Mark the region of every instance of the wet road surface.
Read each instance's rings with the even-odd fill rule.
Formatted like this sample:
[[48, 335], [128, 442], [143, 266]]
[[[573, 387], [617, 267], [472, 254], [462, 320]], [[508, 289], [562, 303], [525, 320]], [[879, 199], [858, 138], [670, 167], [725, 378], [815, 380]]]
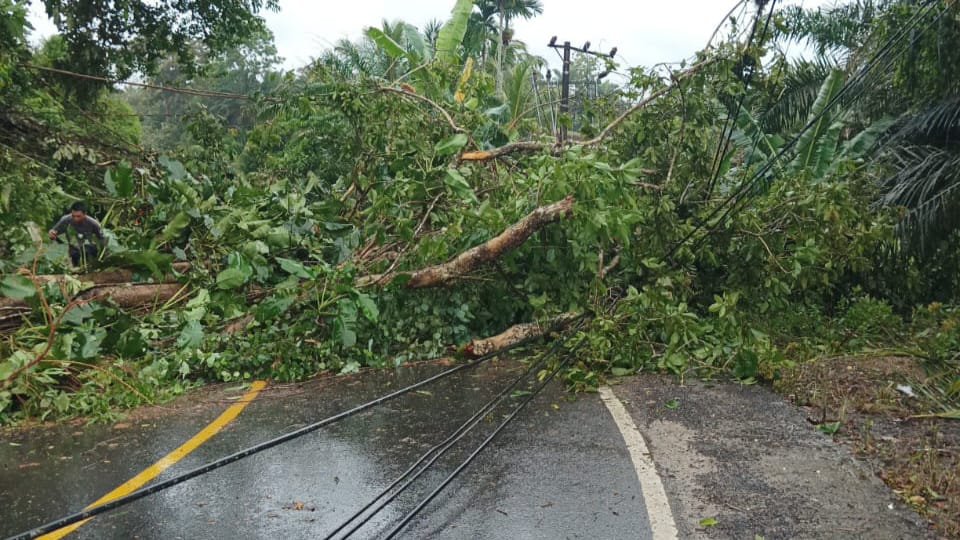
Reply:
[[[805, 422], [800, 413], [764, 388], [693, 383], [681, 387], [667, 377], [637, 376], [612, 389], [646, 442], [659, 474], [680, 538], [924, 538], [928, 533], [916, 515], [894, 501], [891, 493], [860, 464]], [[523, 371], [516, 361], [495, 361], [461, 372], [371, 410], [98, 517], [71, 534], [69, 538], [218, 539], [277, 538], [322, 538], [376, 495], [430, 447], [438, 443]], [[455, 480], [404, 529], [401, 538], [582, 538], [641, 539], [652, 538], [643, 491], [621, 429], [597, 395], [569, 396], [553, 383]], [[199, 431], [243, 393], [240, 389], [219, 386], [192, 393], [167, 407], [143, 410], [114, 425], [55, 427], [3, 432], [0, 445], [0, 537], [10, 536], [84, 507], [150, 465]], [[315, 380], [301, 385], [269, 385], [231, 424], [158, 477], [159, 481], [336, 413], [448, 368], [438, 365]], [[524, 397], [517, 395], [490, 415], [408, 490], [351, 538], [380, 538], [458, 465]], [[716, 520], [716, 525], [700, 525], [704, 517]]]
[[[430, 447], [442, 440], [521, 372], [516, 363], [494, 362], [457, 374], [387, 404], [95, 518], [70, 536], [77, 538], [321, 538], [376, 495]], [[616, 427], [597, 398], [570, 400], [553, 384], [526, 409], [477, 460], [412, 522], [401, 537], [414, 538], [647, 538], [646, 517], [637, 479], [629, 466], [629, 456]], [[86, 506], [177, 446], [215, 417], [227, 404], [217, 402], [200, 404], [119, 426], [64, 427], [12, 436], [0, 449], [1, 535], [6, 537]], [[433, 366], [313, 382], [293, 387], [265, 390], [227, 428], [158, 477], [158, 481], [335, 413], [420, 379], [444, 367]], [[373, 539], [387, 530], [440, 482], [493, 430], [510, 408], [497, 409], [408, 490], [352, 537]], [[507, 401], [511, 408], [523, 399], [518, 396]]]

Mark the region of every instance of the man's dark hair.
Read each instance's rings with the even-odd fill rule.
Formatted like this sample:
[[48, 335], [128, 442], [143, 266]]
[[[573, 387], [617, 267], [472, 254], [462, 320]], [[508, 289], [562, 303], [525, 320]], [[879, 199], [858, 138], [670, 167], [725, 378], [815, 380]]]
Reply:
[[86, 205], [82, 202], [77, 201], [79, 202], [74, 202], [70, 207], [70, 211], [78, 211], [86, 213], [87, 209], [86, 210]]

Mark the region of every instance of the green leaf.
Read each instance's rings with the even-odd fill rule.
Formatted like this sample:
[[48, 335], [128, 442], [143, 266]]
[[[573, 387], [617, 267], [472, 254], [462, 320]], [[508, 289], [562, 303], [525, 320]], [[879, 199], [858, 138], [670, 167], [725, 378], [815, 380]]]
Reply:
[[462, 133], [458, 133], [441, 141], [435, 145], [435, 155], [442, 156], [450, 155], [455, 153], [465, 146], [468, 141], [467, 135]]
[[698, 521], [699, 525], [703, 527], [715, 526], [719, 523], [714, 518], [706, 517], [708, 518], [703, 518]]
[[94, 313], [94, 306], [90, 303], [77, 306], [62, 315], [61, 322], [79, 325], [87, 318], [89, 318]]
[[199, 321], [191, 320], [186, 323], [182, 329], [177, 339], [177, 346], [183, 349], [195, 349], [201, 345], [203, 338], [203, 330]]
[[104, 174], [104, 183], [111, 196], [128, 197], [133, 193], [133, 171], [128, 162], [122, 162], [112, 170], [107, 170]]
[[274, 319], [288, 310], [295, 300], [295, 296], [271, 296], [260, 303], [255, 310], [255, 317], [258, 322], [263, 322]]
[[464, 177], [455, 169], [446, 169], [445, 183], [458, 197], [467, 202], [478, 203], [476, 196], [471, 187]]
[[379, 313], [378, 307], [371, 297], [363, 293], [359, 293], [357, 298], [360, 309], [364, 316], [371, 322], [375, 323], [378, 321]]
[[350, 328], [343, 326], [340, 330], [340, 338], [343, 348], [347, 349], [351, 348], [355, 346], [357, 341], [357, 336], [355, 331]]
[[183, 164], [178, 161], [171, 159], [166, 156], [161, 156], [158, 160], [159, 164], [166, 168], [170, 174], [171, 180], [179, 180], [187, 176], [187, 172]]
[[457, 0], [451, 12], [451, 17], [440, 29], [437, 35], [436, 44], [436, 56], [440, 61], [449, 63], [454, 61], [457, 57], [456, 53], [465, 36], [469, 17], [473, 7], [473, 0]]
[[87, 360], [95, 358], [99, 353], [101, 348], [101, 344], [106, 335], [106, 331], [101, 328], [97, 328], [95, 331], [83, 334], [83, 343], [81, 347], [80, 354], [81, 359]]
[[611, 370], [611, 374], [615, 377], [622, 377], [631, 375], [634, 371], [632, 369], [620, 367], [612, 367]]
[[13, 274], [3, 277], [0, 281], [0, 296], [21, 300], [34, 296], [36, 292], [33, 282], [25, 276], [18, 274]]
[[113, 181], [111, 169], [104, 172], [104, 184], [108, 192], [112, 196], [117, 196], [117, 190], [115, 182]]
[[679, 407], [679, 400], [675, 399], [672, 399], [667, 401], [664, 405], [669, 409], [675, 409]]
[[232, 289], [243, 285], [247, 281], [247, 276], [240, 268], [232, 267], [224, 270], [219, 273], [216, 279], [217, 288], [222, 289]]
[[314, 277], [308, 269], [300, 262], [290, 259], [280, 257], [276, 257], [275, 259], [283, 270], [292, 275], [305, 279], [311, 279]]
[[823, 433], [828, 435], [832, 435], [838, 432], [841, 426], [841, 422], [831, 422], [817, 425], [817, 429]]
[[184, 228], [188, 226], [190, 222], [190, 217], [186, 212], [182, 211], [174, 216], [167, 224], [159, 235], [159, 241], [164, 242], [173, 238], [180, 234]]
[[824, 81], [810, 112], [809, 119], [816, 120], [804, 134], [800, 136], [796, 146], [797, 155], [790, 165], [792, 172], [802, 172], [815, 165], [821, 140], [833, 123], [832, 115], [826, 110], [828, 105], [842, 88], [844, 81], [844, 72], [834, 68]]
[[403, 47], [380, 29], [374, 27], [370, 27], [366, 31], [367, 36], [375, 42], [392, 60], [406, 55], [406, 52]]

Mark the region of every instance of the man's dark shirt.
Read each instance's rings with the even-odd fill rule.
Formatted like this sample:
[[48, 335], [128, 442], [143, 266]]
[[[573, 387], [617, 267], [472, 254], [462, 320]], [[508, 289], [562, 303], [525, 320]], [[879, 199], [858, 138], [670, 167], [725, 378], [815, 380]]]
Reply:
[[70, 226], [76, 233], [84, 235], [85, 240], [95, 236], [101, 244], [104, 239], [100, 223], [96, 220], [89, 216], [85, 216], [83, 220], [78, 223], [73, 220], [71, 214], [66, 214], [54, 225], [53, 229], [58, 235], [64, 233]]

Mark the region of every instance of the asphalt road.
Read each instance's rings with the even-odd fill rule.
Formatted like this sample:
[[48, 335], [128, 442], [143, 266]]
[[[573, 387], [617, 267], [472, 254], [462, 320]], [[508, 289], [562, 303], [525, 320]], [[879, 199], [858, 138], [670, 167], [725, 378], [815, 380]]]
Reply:
[[[679, 538], [924, 538], [927, 528], [861, 465], [806, 423], [800, 413], [762, 387], [679, 385], [667, 377], [641, 376], [613, 388], [613, 396], [627, 411], [619, 423], [597, 394], [569, 396], [553, 383], [482, 454], [402, 531], [401, 538], [590, 538], [631, 539], [664, 538], [664, 523], [674, 527]], [[407, 469], [424, 451], [445, 438], [523, 370], [517, 362], [503, 360], [467, 370], [372, 410], [97, 517], [73, 532], [69, 538], [220, 539], [275, 538], [323, 538]], [[80, 509], [120, 485], [202, 430], [243, 392], [221, 386], [192, 393], [167, 407], [142, 410], [112, 426], [69, 425], [0, 432], [0, 537], [10, 536]], [[228, 426], [156, 477], [161, 480], [340, 411], [447, 368], [431, 365], [288, 385], [269, 385]], [[524, 396], [520, 393], [496, 410], [397, 499], [358, 530], [352, 538], [380, 538], [474, 450]], [[623, 434], [639, 428], [642, 451]]]

